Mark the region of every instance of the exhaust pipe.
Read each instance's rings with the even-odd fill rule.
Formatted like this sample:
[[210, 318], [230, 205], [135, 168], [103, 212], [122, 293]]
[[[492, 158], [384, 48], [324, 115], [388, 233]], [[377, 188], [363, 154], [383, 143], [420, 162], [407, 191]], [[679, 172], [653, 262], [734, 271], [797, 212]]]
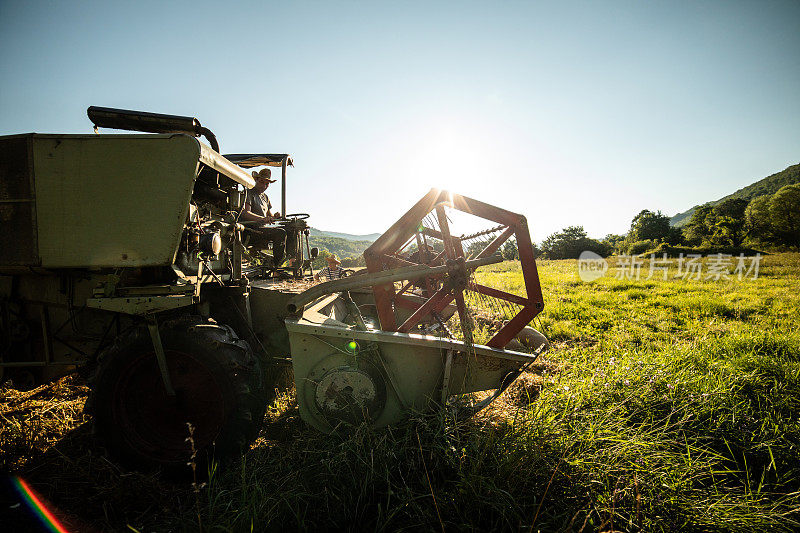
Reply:
[[92, 106], [87, 109], [87, 115], [94, 125], [98, 127], [153, 133], [182, 133], [197, 137], [204, 136], [215, 151], [219, 152], [219, 147], [216, 137], [209, 129], [202, 126], [198, 119], [191, 117], [153, 113], [102, 107]]

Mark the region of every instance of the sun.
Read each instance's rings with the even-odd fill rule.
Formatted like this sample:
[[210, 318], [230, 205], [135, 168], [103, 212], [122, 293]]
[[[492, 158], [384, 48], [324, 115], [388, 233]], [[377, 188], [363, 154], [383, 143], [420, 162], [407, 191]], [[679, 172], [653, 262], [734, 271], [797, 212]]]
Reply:
[[456, 192], [466, 192], [474, 190], [484, 176], [484, 162], [479, 161], [480, 154], [475, 138], [467, 132], [459, 130], [457, 124], [451, 123], [438, 123], [426, 129], [426, 133], [420, 137], [419, 151], [415, 154], [417, 180], [429, 186]]

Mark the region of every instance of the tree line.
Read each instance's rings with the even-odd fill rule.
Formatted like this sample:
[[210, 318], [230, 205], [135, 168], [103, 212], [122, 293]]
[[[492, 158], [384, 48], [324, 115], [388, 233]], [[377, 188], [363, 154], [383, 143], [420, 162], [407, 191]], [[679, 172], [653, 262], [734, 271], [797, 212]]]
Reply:
[[741, 198], [731, 198], [715, 204], [707, 203], [696, 208], [689, 222], [682, 228], [670, 226], [670, 218], [659, 211], [643, 210], [633, 218], [629, 231], [623, 235], [610, 234], [601, 240], [589, 238], [583, 226], [571, 226], [550, 235], [541, 244], [539, 252], [544, 258], [553, 259], [577, 258], [582, 251], [589, 250], [605, 257], [614, 253], [633, 255], [665, 250], [669, 247], [689, 247], [710, 251], [714, 249], [733, 251], [744, 246], [767, 248], [796, 248], [800, 246], [800, 183], [783, 186], [775, 194], [756, 197], [749, 201]]
[[[765, 248], [800, 248], [800, 182], [782, 187], [775, 194], [758, 196], [749, 201], [741, 198], [730, 198], [718, 203], [706, 203], [696, 208], [687, 224], [682, 228], [671, 226], [670, 217], [659, 211], [642, 210], [634, 217], [627, 233], [622, 235], [610, 234], [601, 239], [591, 239], [582, 226], [570, 226], [552, 234], [534, 248], [536, 255], [548, 259], [563, 259], [576, 258], [584, 251], [591, 251], [605, 257], [612, 254], [635, 255], [668, 250], [664, 247], [688, 247], [714, 254], [714, 249], [732, 253], [743, 246]], [[320, 247], [320, 255], [314, 263], [316, 269], [324, 265], [326, 256], [334, 252], [346, 267], [364, 267], [363, 251], [370, 245], [371, 241], [347, 241], [336, 237], [311, 237], [311, 245]], [[518, 259], [517, 243], [512, 238], [499, 250], [506, 260]], [[465, 250], [469, 256], [473, 250]]]

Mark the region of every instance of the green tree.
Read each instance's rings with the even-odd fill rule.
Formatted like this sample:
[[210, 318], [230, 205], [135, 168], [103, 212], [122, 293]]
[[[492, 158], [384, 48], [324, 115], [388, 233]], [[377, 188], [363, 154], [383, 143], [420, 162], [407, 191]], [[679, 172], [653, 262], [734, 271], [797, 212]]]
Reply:
[[365, 267], [365, 260], [363, 255], [357, 255], [359, 256], [342, 258], [341, 261], [341, 266], [345, 268], [350, 268]]
[[694, 245], [699, 245], [710, 242], [713, 234], [714, 219], [713, 206], [710, 202], [699, 206], [695, 209], [689, 222], [684, 226], [683, 233], [685, 241], [689, 244]]
[[769, 208], [771, 195], [764, 195], [752, 199], [745, 210], [745, 229], [749, 240], [760, 243], [767, 243], [774, 242], [775, 238], [774, 231], [772, 226]]
[[626, 235], [608, 234], [600, 241], [604, 244], [614, 253], [622, 253], [622, 246], [625, 241]]
[[651, 240], [656, 240], [663, 241], [667, 239], [670, 233], [670, 218], [659, 211], [653, 212], [645, 209], [635, 216], [632, 221], [628, 239], [632, 241]]
[[502, 255], [505, 260], [516, 260], [519, 256], [516, 240], [512, 237], [503, 245], [502, 250]]
[[602, 256], [606, 256], [611, 252], [610, 247], [594, 239], [588, 238], [587, 234], [582, 226], [571, 226], [564, 229], [560, 232], [553, 233], [544, 240], [541, 245], [541, 250], [544, 256], [549, 259], [577, 259], [582, 251], [592, 251]]
[[683, 233], [680, 228], [671, 226], [669, 230], [668, 234], [666, 238], [666, 242], [672, 245], [678, 245], [683, 244]]
[[[487, 241], [476, 240], [472, 242], [467, 245], [464, 251], [467, 257], [475, 257], [483, 251], [486, 247], [488, 243]], [[412, 248], [415, 252], [416, 247]]]
[[737, 246], [741, 245], [745, 235], [745, 211], [748, 204], [747, 200], [739, 198], [730, 198], [716, 205], [712, 209], [713, 221], [707, 218], [706, 221], [713, 224], [709, 229], [711, 233], [711, 239], [714, 244], [719, 244]]
[[800, 245], [800, 183], [785, 186], [778, 190], [769, 200], [769, 211], [771, 224], [776, 235], [782, 243], [794, 246]]

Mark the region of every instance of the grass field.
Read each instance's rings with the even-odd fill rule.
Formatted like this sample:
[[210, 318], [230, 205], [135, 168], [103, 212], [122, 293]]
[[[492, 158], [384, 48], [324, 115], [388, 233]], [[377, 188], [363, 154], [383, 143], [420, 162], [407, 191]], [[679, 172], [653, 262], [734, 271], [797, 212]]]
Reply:
[[[153, 531], [343, 530], [703, 531], [798, 531], [800, 522], [800, 254], [778, 254], [762, 258], [758, 279], [676, 280], [674, 269], [647, 280], [647, 262], [639, 279], [615, 279], [613, 267], [606, 276], [590, 284], [580, 281], [575, 260], [538, 263], [547, 307], [535, 324], [553, 341], [553, 349], [537, 367], [520, 378], [490, 409], [471, 420], [454, 420], [445, 414], [417, 415], [401, 426], [375, 432], [362, 427], [346, 437], [321, 436], [300, 423], [291, 394], [282, 394], [272, 407], [260, 439], [240, 462], [213, 473], [208, 484], [198, 487], [120, 470], [94, 446], [81, 407], [86, 392], [79, 379], [70, 376], [30, 399], [10, 390], [0, 391], [0, 459], [5, 470], [25, 478], [58, 509], [71, 528]], [[503, 263], [478, 274], [509, 289], [519, 289], [521, 274]]]

